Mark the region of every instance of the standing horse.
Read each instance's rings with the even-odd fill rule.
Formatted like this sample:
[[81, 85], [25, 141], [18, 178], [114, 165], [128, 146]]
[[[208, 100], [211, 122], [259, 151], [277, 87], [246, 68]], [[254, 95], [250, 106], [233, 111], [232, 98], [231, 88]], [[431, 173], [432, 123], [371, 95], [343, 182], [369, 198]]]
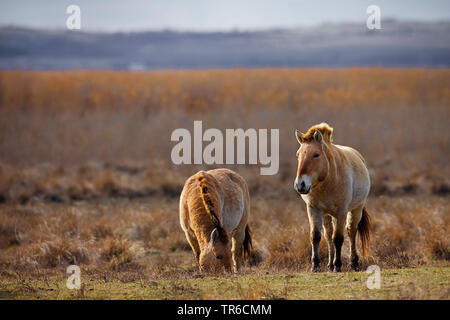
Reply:
[[318, 248], [321, 237], [321, 228], [323, 223], [325, 237], [328, 243], [329, 255], [328, 267], [330, 271], [340, 272], [342, 264], [341, 259], [341, 249], [344, 239], [344, 228], [346, 228], [350, 241], [350, 255], [352, 269], [358, 270], [358, 257], [355, 244], [357, 230], [360, 235], [363, 254], [367, 255], [370, 236], [370, 218], [365, 208], [366, 201], [370, 188], [370, 180], [369, 173], [364, 160], [360, 153], [352, 148], [333, 144], [332, 137], [333, 130], [326, 122], [312, 127], [304, 134], [296, 129], [296, 137], [301, 147], [297, 150], [298, 170], [294, 185], [295, 190], [300, 193], [307, 206], [307, 210], [310, 226], [310, 239], [312, 247], [312, 266], [311, 271], [315, 272], [319, 270], [320, 260]]
[[231, 271], [231, 264], [236, 273], [243, 263], [244, 258], [249, 256], [252, 243], [250, 230], [247, 222], [250, 214], [250, 199], [247, 185], [244, 179], [236, 173], [227, 169], [216, 169], [205, 172], [201, 171], [190, 177], [185, 184], [180, 199], [180, 223], [193, 252], [201, 271], [216, 272], [224, 270]]

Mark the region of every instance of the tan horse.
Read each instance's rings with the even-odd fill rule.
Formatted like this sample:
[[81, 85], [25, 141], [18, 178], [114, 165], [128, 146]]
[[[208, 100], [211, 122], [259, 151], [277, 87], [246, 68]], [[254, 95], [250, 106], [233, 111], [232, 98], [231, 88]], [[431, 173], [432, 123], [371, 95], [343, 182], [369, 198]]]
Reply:
[[216, 169], [205, 172], [201, 171], [190, 177], [186, 182], [180, 197], [180, 224], [192, 249], [200, 270], [208, 272], [231, 271], [231, 265], [236, 273], [245, 259], [249, 255], [252, 243], [249, 227], [247, 223], [250, 213], [250, 199], [247, 185], [244, 179], [236, 173], [227, 169]]
[[344, 239], [344, 228], [346, 228], [350, 241], [350, 255], [352, 267], [355, 271], [358, 267], [358, 257], [355, 245], [357, 231], [359, 232], [362, 244], [363, 254], [366, 256], [370, 234], [370, 219], [365, 207], [366, 201], [370, 188], [370, 177], [363, 158], [359, 152], [349, 147], [332, 144], [332, 137], [333, 129], [325, 123], [311, 127], [305, 135], [296, 129], [296, 137], [301, 147], [297, 150], [298, 169], [294, 187], [301, 195], [306, 204], [310, 226], [310, 239], [312, 246], [312, 271], [318, 271], [320, 263], [318, 248], [321, 237], [321, 228], [323, 223], [325, 237], [328, 243], [329, 255], [328, 267], [330, 271], [341, 272], [341, 249]]

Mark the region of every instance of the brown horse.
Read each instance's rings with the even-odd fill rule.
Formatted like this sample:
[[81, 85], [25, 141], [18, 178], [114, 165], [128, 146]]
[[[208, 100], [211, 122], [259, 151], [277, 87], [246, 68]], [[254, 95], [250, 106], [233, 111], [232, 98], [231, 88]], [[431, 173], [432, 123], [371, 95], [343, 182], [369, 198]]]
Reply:
[[367, 255], [368, 244], [370, 235], [370, 219], [365, 207], [366, 201], [370, 188], [370, 180], [369, 173], [364, 160], [360, 153], [352, 148], [333, 144], [332, 136], [333, 130], [328, 124], [324, 123], [311, 127], [305, 135], [296, 129], [296, 137], [301, 147], [297, 150], [298, 170], [294, 185], [295, 190], [299, 193], [306, 204], [310, 226], [310, 239], [312, 247], [312, 271], [319, 271], [320, 259], [318, 251], [318, 246], [321, 239], [321, 231], [323, 223], [325, 237], [328, 243], [329, 255], [328, 267], [330, 271], [341, 272], [341, 249], [344, 239], [344, 228], [346, 228], [350, 241], [350, 250], [351, 266], [355, 271], [358, 267], [358, 257], [355, 245], [357, 231], [359, 232], [362, 244], [363, 255]]
[[230, 271], [233, 264], [234, 272], [238, 271], [244, 260], [249, 255], [252, 244], [250, 230], [247, 223], [250, 213], [250, 199], [247, 185], [244, 179], [236, 173], [227, 169], [216, 169], [205, 172], [201, 171], [190, 177], [185, 184], [180, 199], [180, 224], [185, 233], [201, 271], [211, 272]]

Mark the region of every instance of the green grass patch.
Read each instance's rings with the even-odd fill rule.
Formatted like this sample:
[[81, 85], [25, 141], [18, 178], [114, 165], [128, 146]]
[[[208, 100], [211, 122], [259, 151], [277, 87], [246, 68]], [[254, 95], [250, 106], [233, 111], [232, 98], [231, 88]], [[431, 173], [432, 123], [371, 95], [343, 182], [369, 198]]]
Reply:
[[275, 273], [263, 272], [223, 277], [205, 277], [171, 280], [146, 280], [131, 282], [109, 281], [90, 279], [82, 276], [82, 290], [69, 290], [66, 286], [66, 278], [59, 278], [55, 277], [45, 280], [0, 280], [0, 299], [449, 299], [450, 287], [450, 267], [444, 267], [440, 268], [418, 268], [381, 270], [381, 289], [368, 289], [366, 283], [369, 276], [366, 272], [350, 272], [338, 274], [330, 273]]

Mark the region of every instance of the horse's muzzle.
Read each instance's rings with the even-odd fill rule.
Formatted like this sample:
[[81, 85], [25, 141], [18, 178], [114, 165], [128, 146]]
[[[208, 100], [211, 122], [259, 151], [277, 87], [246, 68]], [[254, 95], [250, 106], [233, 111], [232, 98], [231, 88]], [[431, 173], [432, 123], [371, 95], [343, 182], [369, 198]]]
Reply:
[[295, 183], [294, 182], [294, 187], [297, 192], [301, 194], [308, 194], [311, 188], [311, 186], [306, 186], [305, 182], [303, 181], [299, 182], [297, 179]]

